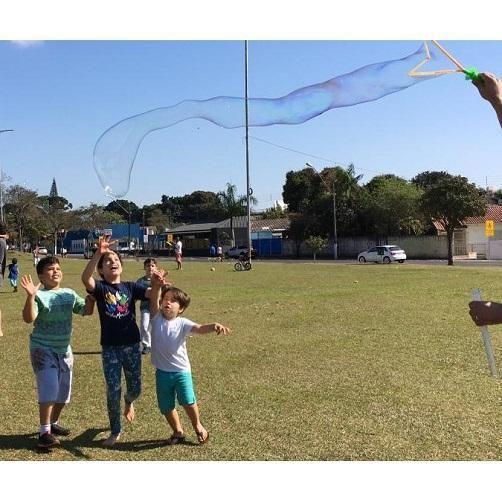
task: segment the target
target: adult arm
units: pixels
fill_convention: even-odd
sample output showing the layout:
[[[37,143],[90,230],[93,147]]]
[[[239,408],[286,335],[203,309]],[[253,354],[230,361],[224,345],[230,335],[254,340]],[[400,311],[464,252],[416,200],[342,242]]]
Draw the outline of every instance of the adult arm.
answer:
[[[41,285],[42,284],[35,285],[32,280],[31,275],[24,275],[21,279],[21,285],[26,292],[27,296],[23,309],[22,313],[24,322],[28,323],[32,323],[36,319],[38,314],[38,310],[35,304],[36,295]]]
[[[479,78],[473,81],[481,96],[491,104],[495,111],[500,124],[502,128],[502,80],[498,79],[495,75],[487,73],[480,73]]]
[[[494,302],[474,301],[469,303],[469,313],[475,324],[479,326],[482,326],[502,323],[502,304]]]

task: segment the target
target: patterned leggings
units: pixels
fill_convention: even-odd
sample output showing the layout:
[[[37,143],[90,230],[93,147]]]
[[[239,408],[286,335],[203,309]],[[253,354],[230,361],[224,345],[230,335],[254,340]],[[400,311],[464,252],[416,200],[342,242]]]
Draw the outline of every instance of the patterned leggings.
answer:
[[[111,434],[116,435],[120,434],[121,430],[121,374],[123,368],[126,384],[126,393],[124,397],[127,403],[131,403],[140,396],[141,388],[141,351],[139,342],[134,344],[123,346],[102,346],[102,357],[103,369],[106,383],[107,401],[107,406],[111,430]]]

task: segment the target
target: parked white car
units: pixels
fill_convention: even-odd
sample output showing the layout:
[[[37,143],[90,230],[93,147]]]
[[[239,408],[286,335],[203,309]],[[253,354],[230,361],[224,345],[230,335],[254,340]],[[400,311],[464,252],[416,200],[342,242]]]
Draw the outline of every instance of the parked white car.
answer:
[[[383,245],[381,246],[375,246],[366,251],[359,253],[357,258],[360,263],[371,262],[384,263],[388,264],[396,261],[403,264],[406,259],[405,251],[398,246],[394,245]]]

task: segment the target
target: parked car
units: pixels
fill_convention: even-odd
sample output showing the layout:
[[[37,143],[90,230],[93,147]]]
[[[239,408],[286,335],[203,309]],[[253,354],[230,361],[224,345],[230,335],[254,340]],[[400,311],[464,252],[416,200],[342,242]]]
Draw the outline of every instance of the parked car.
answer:
[[[388,264],[396,261],[403,264],[406,259],[405,251],[398,246],[394,245],[384,245],[382,246],[375,246],[359,254],[357,258],[360,263],[371,262],[384,263]]]
[[[248,248],[245,244],[241,246],[236,246],[229,249],[225,252],[225,256],[228,258],[237,258],[246,255],[248,252]],[[256,250],[253,248],[251,248],[251,257],[252,259],[256,258],[257,254]]]

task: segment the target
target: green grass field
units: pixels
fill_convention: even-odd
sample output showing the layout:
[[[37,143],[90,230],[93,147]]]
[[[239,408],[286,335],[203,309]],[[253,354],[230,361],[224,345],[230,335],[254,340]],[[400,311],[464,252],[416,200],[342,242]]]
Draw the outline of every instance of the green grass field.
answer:
[[[468,316],[467,307],[472,287],[480,287],[485,298],[502,299],[502,270],[497,268],[412,265],[334,264],[320,261],[314,264],[257,262],[251,272],[233,272],[231,263],[215,264],[215,273],[208,262],[186,262],[183,272],[174,271],[174,262],[164,262],[172,281],[193,296],[186,316],[199,322],[220,321],[234,330],[229,337],[211,335],[191,338],[188,345],[202,420],[212,436],[209,443],[199,448],[183,409],[180,414],[191,444],[169,447],[162,445],[170,432],[156,405],[154,370],[147,355],[143,360],[143,393],[136,405],[137,421],[126,425],[121,443],[113,450],[103,448],[100,441],[109,433],[100,355],[98,317],[74,317],[73,347],[75,358],[73,400],[63,412],[61,422],[74,430],[61,449],[45,454],[36,452],[38,417],[35,386],[28,351],[29,326],[20,319],[25,293],[12,294],[6,282],[0,293],[4,338],[0,338],[2,378],[0,385],[0,407],[3,418],[0,440],[0,460],[463,460],[502,459],[501,383],[490,377],[480,334]],[[79,277],[86,262],[67,258],[63,263],[64,285],[84,294]],[[502,363],[502,327],[490,328],[497,361]],[[142,262],[126,261],[124,279],[131,280],[141,276]],[[28,257],[20,257],[21,273],[34,271]]]

